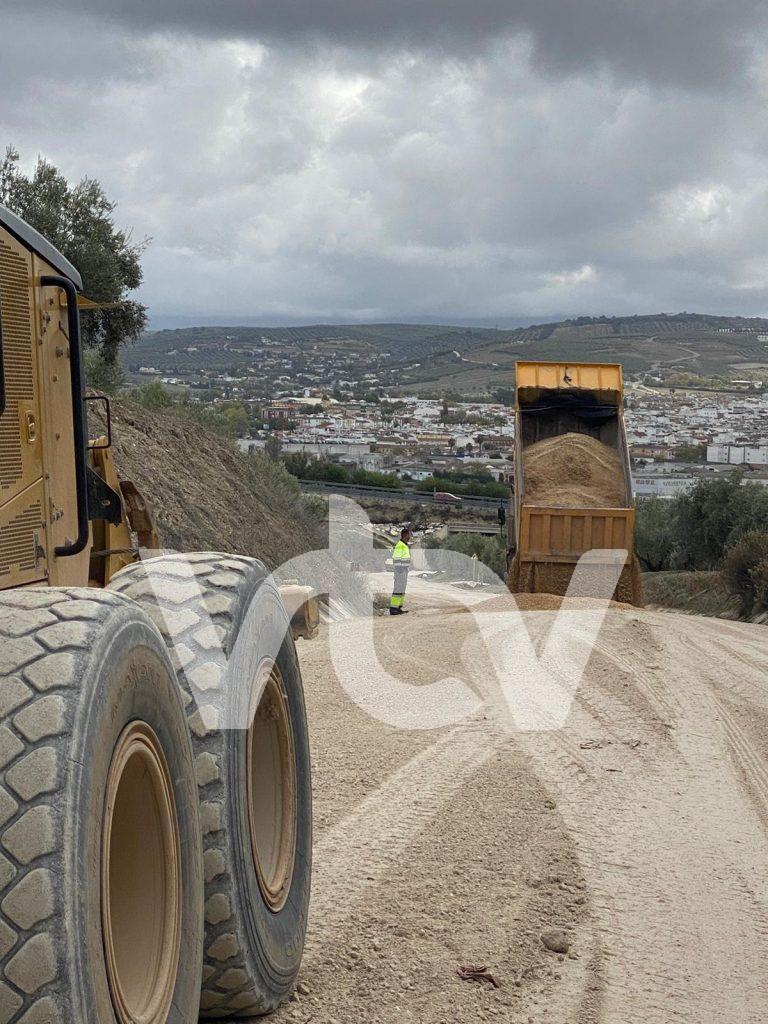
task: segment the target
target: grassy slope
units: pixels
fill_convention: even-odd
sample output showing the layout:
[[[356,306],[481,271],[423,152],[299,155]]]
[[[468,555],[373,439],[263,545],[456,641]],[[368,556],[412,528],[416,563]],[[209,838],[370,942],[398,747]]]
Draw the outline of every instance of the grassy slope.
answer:
[[[648,605],[655,605],[695,614],[736,619],[738,618],[738,601],[725,589],[718,572],[670,572],[644,573],[643,578],[645,600]]]

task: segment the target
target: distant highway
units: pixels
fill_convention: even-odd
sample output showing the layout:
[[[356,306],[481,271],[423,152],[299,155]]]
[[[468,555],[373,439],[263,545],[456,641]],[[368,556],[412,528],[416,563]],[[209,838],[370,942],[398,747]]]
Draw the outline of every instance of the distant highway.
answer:
[[[448,535],[454,534],[469,533],[490,536],[500,536],[500,530],[498,524],[493,522],[482,523],[460,522],[451,520],[446,525]]]
[[[359,485],[316,480],[300,480],[301,490],[308,493],[341,494],[354,498],[375,499],[412,504],[417,503],[431,504],[446,507],[457,507],[455,504],[437,500],[431,492],[403,489],[363,486]],[[497,509],[500,499],[481,496],[462,495],[461,506],[465,507]]]

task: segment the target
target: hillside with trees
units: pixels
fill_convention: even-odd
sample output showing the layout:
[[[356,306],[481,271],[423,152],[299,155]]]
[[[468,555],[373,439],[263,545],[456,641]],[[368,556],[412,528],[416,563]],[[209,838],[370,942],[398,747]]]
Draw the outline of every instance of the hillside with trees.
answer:
[[[319,325],[300,327],[200,327],[150,332],[126,352],[126,366],[135,373],[144,364],[166,373],[213,370],[236,372],[250,366],[266,345],[291,357],[315,358],[333,352],[347,352],[379,361],[379,365],[397,368],[398,384],[405,390],[425,393],[451,391],[468,395],[502,390],[513,385],[515,359],[543,359],[621,362],[628,374],[656,374],[663,377],[684,373],[695,377],[728,376],[768,366],[768,319],[681,313],[612,317],[583,317],[513,329],[402,324]]]
[[[698,480],[691,489],[672,499],[644,499],[638,503],[635,533],[636,550],[646,574],[646,598],[652,602],[708,613],[713,609],[748,618],[768,613],[768,489],[756,483],[744,483],[740,471],[724,477]]]

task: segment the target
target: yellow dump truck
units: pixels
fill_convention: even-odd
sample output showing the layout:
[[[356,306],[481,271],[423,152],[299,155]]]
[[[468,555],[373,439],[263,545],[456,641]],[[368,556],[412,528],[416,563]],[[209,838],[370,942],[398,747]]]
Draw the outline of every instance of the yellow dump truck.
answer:
[[[626,549],[629,557],[614,595],[620,600],[642,604],[640,575],[633,547],[634,512],[630,464],[623,417],[623,382],[620,364],[601,364],[519,361],[516,365],[516,419],[515,470],[512,501],[514,515],[510,517],[508,585],[513,592],[565,594],[575,566],[582,554],[593,549]]]

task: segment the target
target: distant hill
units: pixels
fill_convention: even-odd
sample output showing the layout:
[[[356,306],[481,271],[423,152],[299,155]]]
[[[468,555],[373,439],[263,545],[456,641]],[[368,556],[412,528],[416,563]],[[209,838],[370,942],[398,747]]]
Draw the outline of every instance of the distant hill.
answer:
[[[715,316],[684,313],[618,317],[580,318],[532,326],[511,332],[511,337],[476,345],[457,356],[452,353],[436,354],[414,372],[411,383],[417,390],[453,388],[463,393],[483,391],[491,384],[496,387],[514,383],[514,361],[520,359],[620,362],[628,375],[650,372],[666,375],[679,371],[705,376],[730,376],[764,367],[768,375],[768,342],[761,340],[761,336],[768,337],[768,319]]]
[[[197,327],[148,333],[138,344],[127,351],[125,359],[130,370],[149,364],[165,372],[201,369],[236,369],[250,365],[254,352],[267,347],[293,355],[345,351],[363,358],[387,352],[386,364],[398,367],[402,386],[421,391],[450,388],[466,393],[483,391],[490,385],[512,384],[515,359],[562,359],[570,361],[620,361],[628,374],[652,371],[671,372],[677,369],[704,375],[727,375],[751,368],[768,366],[768,344],[758,336],[768,333],[768,319],[681,313],[607,317],[583,317],[513,329],[403,324],[335,325],[278,328],[256,327]]]
[[[374,355],[386,351],[394,362],[424,357],[456,347],[472,348],[504,340],[512,340],[517,331],[453,326],[397,324],[372,324],[368,325],[312,325],[300,327],[226,327],[204,326],[149,332],[126,353],[126,364],[132,369],[149,362],[160,369],[180,368],[225,367],[248,364],[254,350],[263,348],[265,344],[294,353],[310,353],[318,349],[339,349]]]

